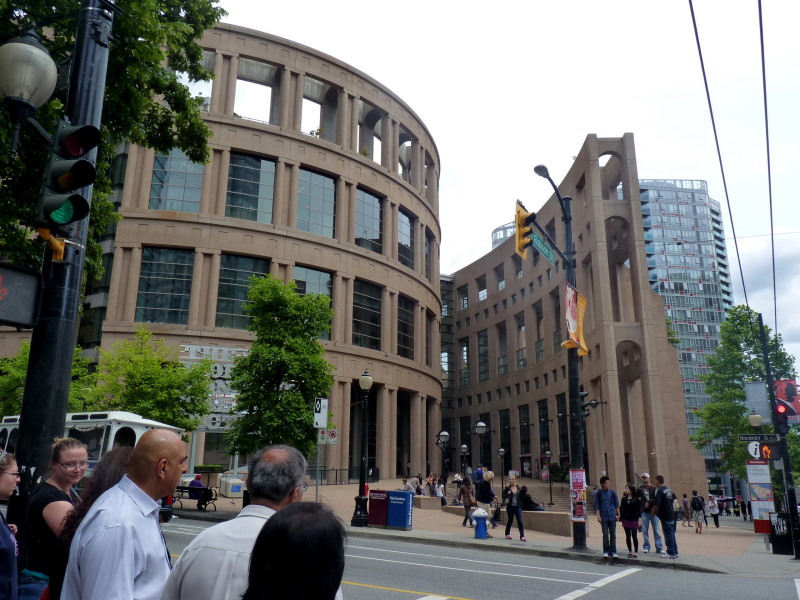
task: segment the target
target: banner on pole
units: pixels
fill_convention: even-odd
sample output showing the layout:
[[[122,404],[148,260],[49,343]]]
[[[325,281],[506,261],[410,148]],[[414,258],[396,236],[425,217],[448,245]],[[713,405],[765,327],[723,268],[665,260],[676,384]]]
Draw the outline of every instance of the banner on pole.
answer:
[[[584,337],[584,319],[588,300],[573,287],[569,283],[565,283],[565,312],[568,337],[560,346],[567,348],[578,348],[578,356],[586,356],[589,352]]]

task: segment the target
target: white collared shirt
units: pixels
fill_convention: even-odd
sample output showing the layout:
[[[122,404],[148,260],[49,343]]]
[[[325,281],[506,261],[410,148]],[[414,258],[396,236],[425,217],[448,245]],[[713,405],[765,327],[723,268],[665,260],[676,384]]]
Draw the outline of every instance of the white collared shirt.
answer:
[[[124,475],[121,481],[98,498],[85,517],[72,540],[61,600],[158,600],[170,571],[168,551],[161,533],[158,518],[160,505]]]

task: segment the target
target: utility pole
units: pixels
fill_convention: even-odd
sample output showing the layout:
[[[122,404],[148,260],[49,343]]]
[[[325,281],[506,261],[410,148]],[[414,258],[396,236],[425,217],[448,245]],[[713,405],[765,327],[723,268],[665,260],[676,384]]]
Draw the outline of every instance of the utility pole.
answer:
[[[9,502],[9,521],[23,525],[30,493],[49,467],[52,440],[63,435],[70,385],[73,354],[76,338],[84,261],[89,219],[88,215],[73,225],[64,243],[63,257],[59,258],[50,245],[46,250],[43,265],[43,286],[39,322],[33,329],[27,374],[20,419],[19,437],[16,452],[21,474],[18,495],[12,496]],[[72,125],[91,125],[100,129],[112,26],[114,5],[106,0],[83,0],[73,54],[66,115]],[[81,189],[81,194],[91,202],[93,185]],[[96,162],[97,151],[95,147],[86,154],[87,161]]]

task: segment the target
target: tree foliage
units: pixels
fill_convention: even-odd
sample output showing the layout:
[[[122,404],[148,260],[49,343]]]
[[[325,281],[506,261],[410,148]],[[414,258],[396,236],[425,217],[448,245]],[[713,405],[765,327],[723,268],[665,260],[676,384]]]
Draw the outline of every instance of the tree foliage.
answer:
[[[199,423],[199,418],[208,413],[209,407],[211,361],[207,359],[190,365],[177,360],[176,351],[162,340],[153,338],[153,334],[141,325],[132,338],[115,341],[111,351],[101,350],[97,376],[97,386],[93,395],[95,407],[107,410],[124,410],[189,431],[195,429]]]
[[[16,355],[11,357],[0,359],[0,415],[6,416],[20,414],[23,397],[30,351],[30,345],[29,341],[24,341]],[[95,381],[95,375],[90,372],[90,361],[83,356],[81,348],[76,347],[73,354],[72,373],[67,412],[74,412],[93,409],[91,396]]]
[[[753,433],[747,417],[744,382],[766,381],[766,369],[762,350],[758,317],[755,311],[740,305],[732,308],[720,328],[720,345],[708,360],[709,372],[702,377],[706,392],[712,399],[697,413],[703,424],[693,439],[698,447],[706,446],[716,440],[722,440],[722,455],[718,459],[725,470],[730,470],[740,477],[744,477],[745,461],[748,457],[746,445],[738,441],[738,434]],[[772,376],[776,380],[796,377],[794,359],[784,348],[782,339],[765,326],[765,332]]]
[[[316,444],[316,431],[313,425],[313,398],[327,395],[333,383],[331,365],[324,360],[324,349],[318,340],[320,333],[329,330],[333,313],[328,296],[316,294],[298,295],[293,281],[287,285],[270,275],[262,278],[253,277],[249,294],[249,303],[246,309],[252,318],[250,330],[257,336],[248,354],[238,358],[232,372],[231,387],[238,392],[235,412],[238,416],[229,428],[227,442],[230,453],[247,454],[269,444],[282,443],[292,445],[308,456]]]
[[[115,141],[126,140],[162,152],[178,147],[194,162],[207,162],[210,131],[200,116],[201,99],[192,97],[187,87],[181,83],[176,72],[186,73],[190,81],[209,80],[212,75],[202,67],[202,49],[197,40],[227,13],[216,5],[218,0],[119,0],[115,3],[121,12],[114,17],[103,112],[103,141],[98,158],[98,179],[95,183],[90,225],[93,231],[102,233],[116,218],[113,205],[107,200],[111,190],[109,171]],[[7,111],[0,110],[0,250],[4,258],[22,266],[36,268],[41,260],[44,244],[30,233],[48,147],[30,125],[23,128],[16,160],[9,159],[10,125]],[[35,28],[63,75],[68,72],[80,7],[79,0],[0,0],[0,44],[31,28]],[[36,118],[48,131],[52,131],[56,121],[64,112],[68,89],[64,86],[57,89],[51,100],[37,111]],[[101,249],[92,241],[87,249],[87,268],[91,276],[100,275]]]

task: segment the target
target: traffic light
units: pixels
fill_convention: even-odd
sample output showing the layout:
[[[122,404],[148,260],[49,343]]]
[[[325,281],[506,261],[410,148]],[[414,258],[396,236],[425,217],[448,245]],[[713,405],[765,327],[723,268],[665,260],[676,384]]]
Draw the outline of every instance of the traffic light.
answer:
[[[41,289],[41,275],[37,272],[29,271],[7,263],[0,263],[0,324],[24,328],[34,327],[38,318],[40,293]]]
[[[586,402],[584,400],[589,394],[589,392],[583,391],[579,391],[579,399],[582,417],[584,418],[588,417],[590,413],[589,408],[595,408],[597,405],[597,400],[594,401],[594,406],[592,405],[592,401]]]
[[[532,235],[530,224],[534,222],[536,217],[535,213],[527,212],[521,202],[517,201],[516,205],[515,220],[515,247],[516,253],[524,259],[526,259],[527,251],[527,247],[532,245],[531,235]]]
[[[780,450],[780,443],[776,442],[761,442],[759,445],[759,454],[762,459],[769,460],[778,460],[782,458]]]
[[[775,409],[775,414],[774,425],[776,433],[784,435],[789,433],[789,425],[788,421],[789,413],[787,405],[779,400],[778,399]]]
[[[88,217],[91,200],[78,193],[80,189],[93,184],[96,178],[96,169],[93,162],[83,157],[99,145],[101,137],[99,129],[91,125],[71,126],[63,117],[57,123],[44,176],[42,189],[37,209],[36,226],[50,229],[54,233],[66,233],[65,226]]]

